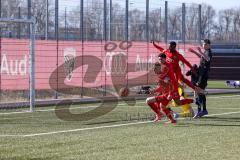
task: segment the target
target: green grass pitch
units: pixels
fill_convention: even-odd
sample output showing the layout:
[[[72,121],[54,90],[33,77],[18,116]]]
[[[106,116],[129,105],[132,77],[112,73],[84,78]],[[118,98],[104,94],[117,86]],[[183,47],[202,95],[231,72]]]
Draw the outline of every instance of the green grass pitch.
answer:
[[[209,116],[199,119],[191,119],[189,118],[178,120],[177,125],[165,124],[164,120],[157,124],[149,122],[153,115],[149,107],[145,105],[144,101],[138,101],[135,106],[128,106],[123,102],[119,102],[120,105],[111,112],[101,117],[86,122],[72,121],[63,121],[56,117],[53,107],[37,108],[37,112],[34,113],[0,114],[0,159],[21,160],[103,160],[121,160],[125,159],[130,160],[225,160],[235,160],[240,159],[239,149],[240,147],[240,95],[220,95],[210,96],[207,97],[208,103]],[[71,111],[76,114],[88,111],[98,104],[76,105],[71,107]],[[180,111],[180,108],[172,108],[176,111]],[[191,105],[195,108],[197,106]]]

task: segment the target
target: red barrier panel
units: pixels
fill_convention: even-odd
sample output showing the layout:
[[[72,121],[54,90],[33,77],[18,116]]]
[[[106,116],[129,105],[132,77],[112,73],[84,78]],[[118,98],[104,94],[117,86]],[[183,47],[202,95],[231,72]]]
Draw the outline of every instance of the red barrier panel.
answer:
[[[52,82],[59,88],[67,88],[68,85],[88,87],[98,87],[108,85],[127,83],[132,85],[154,83],[153,73],[145,77],[137,78],[147,73],[147,70],[151,70],[152,64],[157,60],[157,56],[159,52],[151,43],[147,44],[146,42],[132,42],[132,45],[127,48],[126,43],[116,42],[111,42],[111,44],[106,47],[106,42],[85,42],[83,43],[75,41],[59,41],[59,43],[50,40],[46,41],[38,40],[35,47],[36,63],[35,62],[36,70],[36,89],[51,89],[49,83],[49,79],[51,75],[53,79]],[[29,40],[3,39],[1,41],[1,78],[0,80],[1,90],[25,90],[29,89]],[[186,51],[188,47],[194,47],[194,45],[183,45],[179,44],[178,49],[191,64],[198,63],[199,59],[193,54]],[[121,76],[127,73],[127,79],[122,80]],[[86,74],[87,69],[91,69],[91,73]],[[165,47],[164,43],[158,44]],[[80,65],[83,62],[88,64]],[[62,65],[62,69],[58,67]],[[60,82],[62,78],[64,81]],[[101,63],[99,65],[99,59]]]

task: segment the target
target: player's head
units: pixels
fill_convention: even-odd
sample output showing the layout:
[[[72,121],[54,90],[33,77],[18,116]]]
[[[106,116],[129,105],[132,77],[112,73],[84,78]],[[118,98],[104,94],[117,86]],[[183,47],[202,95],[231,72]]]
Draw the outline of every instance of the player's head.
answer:
[[[206,50],[210,48],[211,42],[209,39],[204,39],[203,42],[203,48]]]
[[[176,42],[175,41],[171,41],[170,43],[169,41],[169,49],[171,52],[175,52],[176,50]]]
[[[197,70],[198,68],[197,64],[194,64],[193,67],[194,70]]]
[[[156,75],[157,74],[161,74],[161,63],[158,62],[157,61],[154,65],[153,69]]]
[[[163,53],[161,53],[158,55],[159,63],[163,63],[163,65],[166,61],[166,55]]]

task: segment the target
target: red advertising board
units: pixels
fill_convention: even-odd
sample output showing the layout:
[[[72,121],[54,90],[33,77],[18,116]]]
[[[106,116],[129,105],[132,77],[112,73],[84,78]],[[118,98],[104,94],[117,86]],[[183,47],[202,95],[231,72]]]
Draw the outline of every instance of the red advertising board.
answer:
[[[145,76],[151,68],[153,63],[157,60],[157,56],[159,52],[151,43],[141,42],[133,42],[128,47],[126,42],[108,42],[88,41],[83,43],[76,41],[59,41],[59,42],[48,40],[37,40],[35,47],[35,65],[36,89],[51,89],[49,82],[56,83],[59,87],[71,85],[76,86],[91,87],[95,87],[109,85],[113,85],[113,78],[114,80],[114,84],[129,83],[135,85],[153,83],[154,81],[154,75],[152,74]],[[1,39],[1,69],[0,86],[1,90],[25,90],[29,89],[29,65],[30,61],[29,50],[29,40]],[[191,64],[198,63],[199,60],[197,56],[187,51],[188,47],[196,47],[193,45],[183,45],[179,44],[178,49]],[[124,73],[127,77],[124,82],[119,76],[123,75]],[[165,43],[159,43],[160,46],[166,47]],[[85,72],[90,69],[90,72]]]

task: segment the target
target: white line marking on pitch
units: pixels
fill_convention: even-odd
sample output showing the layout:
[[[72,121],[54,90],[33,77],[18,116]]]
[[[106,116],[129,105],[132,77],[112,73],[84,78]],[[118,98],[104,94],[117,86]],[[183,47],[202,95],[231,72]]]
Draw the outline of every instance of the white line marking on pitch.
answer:
[[[38,133],[34,134],[18,135],[0,135],[0,137],[32,137],[45,135],[49,135],[63,133],[67,133],[81,131],[91,130],[107,128],[114,128],[118,127],[134,125],[143,124],[151,123],[154,121],[144,121],[144,122],[128,123],[123,124],[119,124],[113,125],[103,126],[88,128],[81,128],[69,130],[56,131],[52,132]],[[222,113],[216,114],[206,115],[206,117],[210,117],[215,116],[224,115],[235,114],[240,113],[240,111],[236,112],[232,112]],[[180,119],[186,119],[184,118],[177,118]]]
[[[33,113],[29,111],[23,111],[21,112],[12,112],[4,113],[0,113],[0,115],[9,115],[14,114],[29,113]],[[71,110],[76,109],[84,109],[95,108],[99,106],[89,106],[83,107],[85,106],[80,106],[78,107],[70,108]],[[207,97],[211,99],[214,98],[224,98],[235,97],[239,97],[240,95],[234,95],[230,96],[219,96],[213,97],[214,96]],[[35,111],[38,112],[45,112],[57,110],[54,108],[51,109],[37,110]],[[124,106],[125,105],[127,104],[121,103],[117,105],[123,106],[122,105]],[[144,102],[139,102],[136,104],[142,104],[146,102]]]

